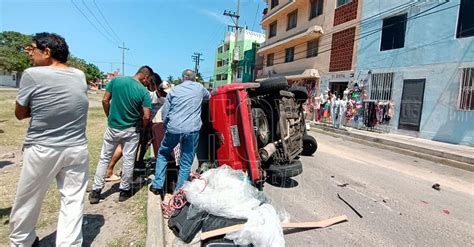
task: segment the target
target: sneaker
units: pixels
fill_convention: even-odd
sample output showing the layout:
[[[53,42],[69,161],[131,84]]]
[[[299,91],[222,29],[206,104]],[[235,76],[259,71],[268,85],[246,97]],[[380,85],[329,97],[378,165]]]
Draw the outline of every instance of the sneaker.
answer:
[[[159,189],[155,188],[151,185],[149,188],[150,192],[151,192],[155,195],[159,195],[163,201],[164,197],[164,191],[163,189]]]
[[[98,204],[101,198],[101,190],[92,190],[90,194],[89,195],[90,204]]]
[[[122,190],[121,188],[118,201],[121,202],[125,201],[131,197],[132,195],[132,191],[131,189],[127,190]]]

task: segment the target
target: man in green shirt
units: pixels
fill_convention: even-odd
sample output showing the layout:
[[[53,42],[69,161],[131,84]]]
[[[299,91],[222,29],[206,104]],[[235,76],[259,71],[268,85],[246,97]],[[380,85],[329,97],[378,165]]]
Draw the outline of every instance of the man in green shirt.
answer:
[[[147,66],[142,66],[133,77],[122,77],[114,78],[107,86],[102,102],[105,114],[108,118],[108,127],[105,132],[101,155],[97,168],[91,193],[89,194],[90,203],[95,204],[99,203],[101,191],[105,184],[106,171],[115,150],[119,144],[123,144],[123,164],[121,182],[119,188],[120,190],[119,201],[125,201],[132,195],[131,186],[135,157],[139,139],[139,134],[136,128],[145,128],[150,120],[151,99],[148,91],[144,85],[153,74],[153,70]]]

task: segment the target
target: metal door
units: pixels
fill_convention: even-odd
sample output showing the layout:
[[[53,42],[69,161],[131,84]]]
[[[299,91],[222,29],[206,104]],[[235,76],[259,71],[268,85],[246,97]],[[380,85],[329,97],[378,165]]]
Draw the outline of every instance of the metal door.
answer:
[[[404,80],[403,85],[403,89],[401,105],[399,123],[398,128],[407,130],[420,131],[420,124],[422,113],[424,93],[425,83],[425,79],[414,79],[412,80]]]

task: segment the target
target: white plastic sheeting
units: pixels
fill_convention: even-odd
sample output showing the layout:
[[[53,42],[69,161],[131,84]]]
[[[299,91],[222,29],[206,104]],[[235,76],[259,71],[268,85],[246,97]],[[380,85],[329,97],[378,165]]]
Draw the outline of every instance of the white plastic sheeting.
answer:
[[[195,179],[191,182],[186,183],[183,188],[186,194],[186,198],[192,205],[193,210],[203,210],[214,215],[228,218],[247,219],[244,230],[229,234],[225,237],[231,239],[237,244],[243,245],[252,243],[256,246],[269,246],[276,247],[285,245],[280,218],[273,206],[267,203],[264,194],[251,185],[246,175],[241,171],[234,170],[227,166],[223,166],[207,171],[201,175],[201,179]],[[288,214],[282,216],[288,221]]]

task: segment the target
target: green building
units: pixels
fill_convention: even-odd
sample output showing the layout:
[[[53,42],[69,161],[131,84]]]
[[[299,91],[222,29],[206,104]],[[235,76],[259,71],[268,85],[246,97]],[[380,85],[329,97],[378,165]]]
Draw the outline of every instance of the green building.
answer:
[[[238,40],[237,44],[239,48],[238,57],[237,82],[249,82],[253,81],[253,74],[255,66],[255,62],[256,52],[259,47],[259,45],[265,41],[265,34],[250,31],[246,29],[240,29],[238,35]],[[216,51],[216,57],[214,67],[214,78],[213,87],[217,87],[223,85],[228,84],[233,82],[232,65],[233,52],[235,45],[235,32],[226,32],[224,39],[218,47]]]

